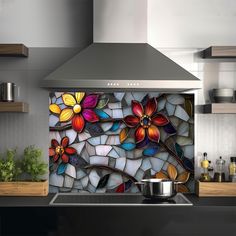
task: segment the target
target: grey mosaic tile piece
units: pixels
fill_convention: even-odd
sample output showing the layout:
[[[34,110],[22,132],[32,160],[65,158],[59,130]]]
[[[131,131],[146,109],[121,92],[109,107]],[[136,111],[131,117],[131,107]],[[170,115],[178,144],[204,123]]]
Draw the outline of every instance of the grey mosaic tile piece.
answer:
[[[117,92],[115,93],[114,94],[115,98],[120,101],[122,100],[125,94],[124,92]]]
[[[175,108],[176,106],[172,104],[171,105],[168,101],[166,104],[166,108],[168,115],[169,116],[173,116],[175,111]]]
[[[108,153],[108,155],[109,157],[118,158],[120,157],[117,152],[113,149]]]
[[[137,171],[140,167],[142,163],[142,159],[135,160],[131,160],[127,159],[125,169],[124,171],[132,176],[136,176],[135,175]]]
[[[159,172],[161,169],[164,163],[164,161],[160,159],[155,157],[151,157],[150,160],[152,167],[153,170],[157,172]]]
[[[188,121],[190,117],[189,116],[187,113],[181,106],[177,105],[175,111],[175,116],[185,121]]]
[[[108,103],[108,108],[114,110],[112,109],[117,109],[122,108],[122,106],[121,102],[117,102],[115,103]]]
[[[113,189],[117,187],[122,183],[123,183],[123,179],[121,175],[117,173],[112,173],[109,178],[107,185],[107,189]]]
[[[186,99],[182,96],[178,94],[170,94],[172,95],[167,95],[167,101],[172,104],[175,105],[177,105],[184,104],[185,100]]]
[[[55,173],[51,173],[49,177],[49,181],[50,185],[58,187],[62,187],[64,182],[64,177],[62,175],[58,175]]]
[[[66,167],[65,174],[73,178],[76,178],[76,171],[74,166],[68,163]]]
[[[80,154],[82,151],[85,145],[85,142],[78,142],[80,143],[75,143],[70,146],[74,148],[75,148],[77,152],[77,154]]]
[[[107,166],[109,161],[109,158],[106,156],[90,156],[90,164],[93,165],[103,165]]]
[[[125,169],[126,162],[126,158],[124,157],[120,157],[122,158],[117,158],[116,161],[115,168],[116,168],[122,171]]]
[[[177,133],[178,135],[188,137],[189,135],[189,124],[187,122],[183,122],[178,126]]]
[[[64,182],[64,187],[68,188],[72,188],[74,182],[74,178],[71,177],[67,175],[65,175]]]
[[[93,171],[92,169],[89,175],[89,180],[92,185],[96,188],[99,182],[100,178],[100,177],[97,172],[97,171],[93,169]]]
[[[57,116],[53,115],[49,115],[49,126],[52,127],[57,126],[55,125],[59,122],[59,118]]]

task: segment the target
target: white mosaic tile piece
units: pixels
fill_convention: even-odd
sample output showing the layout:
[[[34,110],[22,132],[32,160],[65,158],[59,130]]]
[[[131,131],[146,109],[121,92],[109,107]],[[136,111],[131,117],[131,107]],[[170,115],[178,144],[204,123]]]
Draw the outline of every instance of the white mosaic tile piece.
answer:
[[[189,116],[187,113],[181,106],[177,105],[176,108],[175,112],[175,116],[185,121],[188,121],[190,117]]]
[[[125,95],[125,100],[128,106],[130,106],[133,99],[134,100],[135,100],[132,94],[133,93],[127,92]]]
[[[145,160],[144,158],[142,164],[140,168],[145,171],[151,168],[152,167],[150,162],[149,158],[145,158]]]
[[[125,167],[126,163],[126,158],[124,157],[123,157],[116,159],[115,169],[116,168],[123,171]]]
[[[145,172],[141,169],[139,169],[136,174],[135,177],[138,181],[141,181],[143,179]]]
[[[168,115],[169,116],[170,116],[174,115],[175,109],[176,106],[171,104],[168,102],[166,104],[166,108]]]
[[[87,162],[89,162],[89,155],[86,149],[83,149],[83,150],[80,154],[81,157]]]
[[[76,179],[80,179],[86,176],[87,175],[83,170],[79,169],[78,168],[76,175]]]
[[[108,153],[108,155],[109,157],[118,158],[120,157],[117,152],[113,149]]]
[[[89,179],[91,184],[95,187],[97,187],[98,184],[100,180],[100,176],[98,175],[97,171],[93,169],[93,171],[92,169],[89,175]]]
[[[108,131],[109,130],[110,130],[113,125],[113,122],[103,122],[105,123],[101,123],[100,125],[104,132]]]
[[[126,155],[125,150],[119,147],[113,146],[113,149],[117,152],[120,157],[126,157]]]
[[[49,125],[50,127],[54,127],[59,121],[59,118],[56,116],[51,114],[50,116],[49,114]]]
[[[64,183],[64,187],[68,188],[72,188],[74,182],[74,178],[71,177],[67,175],[65,175]]]
[[[177,136],[176,142],[181,146],[190,145],[194,144],[193,143],[193,140],[190,138],[189,137]]]
[[[113,110],[112,111],[112,117],[115,119],[120,119],[124,117],[123,114],[123,110],[121,109],[115,109]]]
[[[62,187],[64,182],[64,177],[62,175],[58,175],[55,173],[51,173],[49,177],[49,181],[50,185],[58,187]]]
[[[186,122],[182,122],[178,127],[177,133],[178,135],[188,137],[189,135],[189,124]]]
[[[74,166],[68,163],[65,170],[65,174],[72,177],[72,178],[76,178],[76,171]]]
[[[178,94],[172,94],[167,96],[167,101],[172,104],[175,105],[177,105],[184,104],[185,100],[186,99],[182,96]]]
[[[90,138],[92,136],[87,132],[83,132],[79,134],[78,133],[78,138],[80,142],[84,141]]]
[[[109,160],[110,159],[106,156],[90,156],[90,164],[93,165],[106,165],[107,167]]]
[[[64,94],[63,92],[55,92],[55,97],[58,98]]]
[[[112,114],[112,110],[107,108],[102,110],[109,115],[111,118]]]
[[[108,103],[108,108],[111,109],[117,109],[122,108],[121,102],[117,102],[115,103]]]
[[[158,107],[157,106],[157,111],[160,111],[164,109],[166,103],[166,99],[160,99],[162,100],[158,101],[157,105]]]
[[[96,137],[93,137],[87,140],[91,145],[95,146],[100,144],[101,140],[100,141],[100,136]]]
[[[142,92],[132,92],[132,94],[135,100],[139,101],[140,103],[146,95],[148,93]]]
[[[124,92],[117,92],[115,93],[114,94],[115,98],[120,101],[122,100],[125,94]]]
[[[183,147],[184,155],[186,157],[190,159],[192,159],[194,156],[194,146],[192,145],[188,145]]]
[[[140,167],[142,163],[142,159],[134,160],[130,160],[128,159],[126,163],[126,166],[124,171],[132,176],[136,176],[135,175],[137,171]]]
[[[96,153],[96,155],[106,156],[111,150],[112,148],[112,146],[106,145],[98,145],[95,147]]]
[[[69,139],[69,144],[73,143],[75,140],[77,136],[77,132],[76,132],[72,129],[68,130],[67,129],[65,133],[67,134],[65,134]]]
[[[164,161],[160,159],[155,157],[151,157],[150,160],[152,167],[153,170],[157,172],[159,172],[161,169],[164,163]]]
[[[92,156],[96,154],[95,147],[90,144],[87,142],[86,143],[86,149],[88,153],[89,156]]]
[[[106,143],[108,136],[106,135],[101,135],[101,143],[102,145]]]
[[[124,117],[128,116],[129,115],[133,115],[131,107],[127,107],[123,108],[123,113]]]
[[[122,182],[123,184],[123,179],[121,175],[117,173],[112,173],[109,178],[107,185],[108,190],[109,189],[112,189],[118,187]]]
[[[84,189],[85,188],[86,188],[88,184],[89,180],[89,178],[90,177],[86,176],[85,177],[81,179],[81,183]]]
[[[118,135],[112,135],[114,136],[109,136],[106,143],[108,145],[120,145],[120,140]]]
[[[85,145],[85,142],[78,142],[80,143],[75,143],[70,146],[74,148],[75,148],[77,152],[77,154],[81,154],[82,151]]]

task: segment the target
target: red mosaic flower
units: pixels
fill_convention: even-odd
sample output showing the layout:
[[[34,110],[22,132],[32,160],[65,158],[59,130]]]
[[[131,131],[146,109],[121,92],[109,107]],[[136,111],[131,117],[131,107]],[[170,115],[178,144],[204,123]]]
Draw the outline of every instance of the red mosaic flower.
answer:
[[[62,162],[64,163],[68,163],[69,161],[69,156],[72,155],[76,154],[77,150],[72,147],[69,147],[69,139],[66,135],[65,137],[63,137],[60,144],[58,142],[56,139],[52,139],[51,142],[51,146],[49,149],[49,156],[52,157],[54,162],[57,162],[61,157]]]
[[[155,98],[151,98],[153,99],[149,99],[145,107],[143,108],[142,104],[139,102],[135,100],[132,101],[132,110],[134,115],[129,115],[124,118],[124,121],[127,126],[131,128],[136,128],[135,133],[135,138],[137,144],[141,142],[145,139],[146,135],[150,141],[158,143],[160,139],[160,132],[158,128],[158,126],[164,126],[168,124],[169,122],[168,118],[164,115],[160,113],[156,113],[157,109],[157,102]]]

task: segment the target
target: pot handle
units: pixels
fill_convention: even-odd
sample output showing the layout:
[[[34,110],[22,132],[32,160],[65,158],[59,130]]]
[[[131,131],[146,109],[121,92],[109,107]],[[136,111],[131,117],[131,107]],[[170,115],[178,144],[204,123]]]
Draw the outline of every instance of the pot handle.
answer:
[[[180,184],[184,184],[184,182],[178,181],[173,181],[173,183],[177,185]]]

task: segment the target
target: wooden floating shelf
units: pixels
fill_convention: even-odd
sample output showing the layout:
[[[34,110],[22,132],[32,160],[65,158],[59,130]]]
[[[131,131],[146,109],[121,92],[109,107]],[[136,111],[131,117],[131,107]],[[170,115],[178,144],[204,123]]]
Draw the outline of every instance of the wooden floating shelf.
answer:
[[[12,112],[27,113],[29,111],[29,107],[28,103],[22,102],[0,102],[0,112]]]
[[[202,108],[201,111],[202,113],[219,114],[236,114],[236,103],[214,103],[210,104],[207,104],[199,106]]]
[[[197,181],[196,188],[196,192],[199,197],[231,197],[236,196],[236,183],[230,182],[220,182],[222,183],[216,182],[203,182]]]
[[[27,47],[23,44],[0,44],[0,56],[9,57],[9,56],[12,57],[28,57],[28,51],[29,51]]]
[[[203,58],[232,58],[236,58],[236,46],[211,46],[203,51]]]

